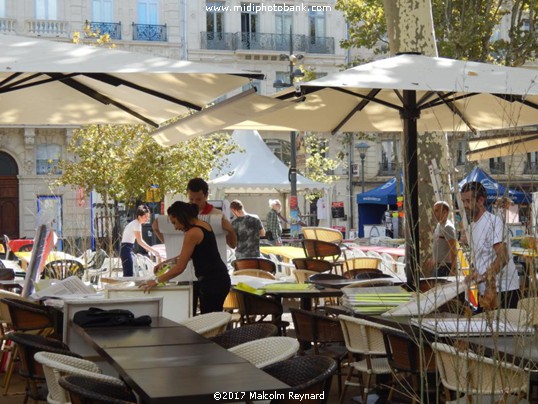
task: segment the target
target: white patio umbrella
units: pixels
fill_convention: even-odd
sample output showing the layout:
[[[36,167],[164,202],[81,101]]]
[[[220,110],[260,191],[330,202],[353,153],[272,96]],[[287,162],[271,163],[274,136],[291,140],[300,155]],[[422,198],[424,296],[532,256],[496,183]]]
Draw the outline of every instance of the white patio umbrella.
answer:
[[[111,49],[16,36],[0,35],[0,125],[72,125],[108,123],[144,123],[157,127],[165,121],[191,109],[200,110],[214,99],[249,83],[250,78],[264,78],[262,75],[206,64],[183,61]]]
[[[530,69],[515,68],[410,54],[405,54],[362,65],[299,85],[305,102],[292,104],[275,112],[262,113],[242,123],[230,116],[230,129],[285,130],[304,130],[324,132],[345,132],[366,131],[403,132],[405,144],[406,196],[412,201],[418,201],[417,178],[417,133],[425,131],[477,131],[536,124],[538,120],[538,72]],[[408,253],[411,269],[415,270],[419,251],[418,204],[414,203],[406,221],[413,234]],[[294,93],[289,91],[276,97],[283,100],[293,98]]]
[[[508,133],[501,135],[484,137],[473,139],[469,141],[469,151],[466,158],[471,161],[505,156],[529,153],[538,151],[538,133],[535,129],[531,130],[520,131],[516,133]]]

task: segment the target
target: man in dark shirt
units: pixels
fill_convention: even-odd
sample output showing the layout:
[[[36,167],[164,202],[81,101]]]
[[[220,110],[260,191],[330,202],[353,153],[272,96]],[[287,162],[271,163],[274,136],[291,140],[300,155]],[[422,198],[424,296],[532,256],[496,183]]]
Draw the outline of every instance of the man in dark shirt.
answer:
[[[231,222],[238,239],[235,254],[236,258],[241,258],[260,257],[260,237],[265,237],[265,230],[261,221],[258,216],[249,214],[244,211],[243,204],[238,200],[233,200],[230,205],[230,209],[235,217],[235,219]]]

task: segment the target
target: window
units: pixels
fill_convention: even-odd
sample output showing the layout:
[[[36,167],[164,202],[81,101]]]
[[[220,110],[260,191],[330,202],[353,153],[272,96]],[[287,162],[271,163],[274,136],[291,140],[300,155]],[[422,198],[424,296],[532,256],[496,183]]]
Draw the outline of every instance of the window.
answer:
[[[258,14],[253,11],[246,11],[241,13],[241,40],[243,49],[251,49],[256,48],[256,44],[259,42],[257,37],[258,27]],[[248,4],[255,4],[253,3],[242,3],[242,10],[251,10],[254,8],[248,8]]]
[[[96,22],[113,22],[113,0],[92,0],[92,20]]]
[[[265,143],[278,158],[285,164],[289,167],[291,160],[291,146],[289,141],[278,139],[264,139]]]
[[[0,18],[6,18],[6,0],[0,0]]]
[[[8,154],[4,152],[0,152],[0,176],[13,176],[18,174],[18,169],[16,161]]]
[[[290,12],[282,11],[278,11],[275,15],[275,21],[276,25],[275,30],[275,36],[276,50],[287,51],[290,49],[290,36],[293,19],[293,14]]]
[[[206,32],[218,34],[217,33],[221,36],[224,32],[224,13],[220,7],[224,7],[226,3],[222,2],[207,2],[208,10],[206,14]],[[213,7],[210,10],[209,7]]]
[[[467,142],[465,141],[458,141],[456,145],[456,165],[462,165],[466,164],[467,159],[466,158],[467,146]]]
[[[314,11],[309,7],[308,15],[309,23],[309,35],[312,39],[318,37],[325,37],[325,11]]]
[[[62,174],[58,166],[61,157],[62,149],[61,145],[55,144],[40,144],[36,146],[36,173],[39,175],[45,175],[50,174],[57,175]]]
[[[393,175],[397,172],[400,150],[400,146],[399,141],[395,140],[390,140],[386,141],[382,141],[380,149],[381,153],[379,175]]]
[[[489,164],[490,172],[493,174],[504,174],[505,172],[505,164],[503,160],[503,158],[499,157],[495,158],[490,158],[489,160]]]
[[[36,10],[36,14],[35,18],[41,20],[57,20],[57,0],[36,0],[35,5]]]
[[[159,0],[138,0],[138,23],[140,24],[157,25],[159,22]]]

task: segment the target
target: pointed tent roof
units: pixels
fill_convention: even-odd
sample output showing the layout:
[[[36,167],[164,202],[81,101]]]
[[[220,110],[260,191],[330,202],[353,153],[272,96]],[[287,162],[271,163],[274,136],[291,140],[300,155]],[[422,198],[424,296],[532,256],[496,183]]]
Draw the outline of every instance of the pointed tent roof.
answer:
[[[495,181],[492,177],[479,167],[475,166],[469,174],[458,183],[460,189],[465,183],[474,181],[479,182],[485,187],[487,194],[487,202],[490,203],[505,195],[509,196],[512,201],[517,204],[522,203],[530,203],[530,195],[520,191],[509,189]]]
[[[396,177],[394,177],[385,183],[375,188],[370,190],[363,193],[357,194],[356,199],[358,204],[371,204],[392,205],[396,204],[397,200],[397,190]],[[400,179],[400,195],[403,195],[403,183]]]
[[[240,151],[227,156],[229,164],[222,171],[211,173],[209,183],[212,190],[224,189],[228,193],[239,193],[252,192],[261,193],[290,192],[290,183],[288,177],[288,167],[277,158],[267,146],[257,131],[253,130],[235,130],[232,135],[232,139],[245,151]],[[310,180],[301,175],[297,175],[297,187],[298,191],[311,190],[319,190],[330,188],[330,185]]]

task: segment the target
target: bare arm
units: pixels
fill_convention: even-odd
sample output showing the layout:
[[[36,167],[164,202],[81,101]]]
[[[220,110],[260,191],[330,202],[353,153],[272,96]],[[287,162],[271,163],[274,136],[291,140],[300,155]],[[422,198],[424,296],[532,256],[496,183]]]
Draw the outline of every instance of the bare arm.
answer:
[[[225,232],[226,230],[226,241],[229,247],[232,248],[236,248],[237,244],[237,236],[234,229],[232,225],[223,215],[222,218],[222,227]]]
[[[141,232],[137,231],[134,231],[135,239],[138,245],[139,245],[147,251],[152,253],[156,256],[158,257],[160,254],[154,249],[145,242],[142,237]]]
[[[160,230],[158,224],[158,220],[154,220],[152,224],[152,228],[160,242],[163,243],[165,242],[163,233]]]
[[[449,246],[449,253],[451,265],[450,275],[455,276],[457,273],[458,266],[457,255],[457,243],[456,239],[447,239],[447,242]]]

